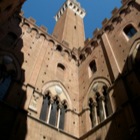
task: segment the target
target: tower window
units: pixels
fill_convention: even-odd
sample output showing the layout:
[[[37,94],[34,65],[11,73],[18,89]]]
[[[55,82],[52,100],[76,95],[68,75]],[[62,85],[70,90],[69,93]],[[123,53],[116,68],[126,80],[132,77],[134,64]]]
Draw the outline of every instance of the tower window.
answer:
[[[91,61],[88,68],[89,78],[93,75],[93,72],[94,74],[97,70],[96,63],[94,59],[93,61]]]
[[[76,26],[74,26],[74,29],[76,29]]]
[[[97,70],[96,63],[94,59],[93,61],[91,61],[89,65],[90,69],[92,72],[93,73],[95,73]]]
[[[130,24],[128,25],[124,28],[124,32],[127,36],[129,38],[133,37],[137,32],[137,30]]]

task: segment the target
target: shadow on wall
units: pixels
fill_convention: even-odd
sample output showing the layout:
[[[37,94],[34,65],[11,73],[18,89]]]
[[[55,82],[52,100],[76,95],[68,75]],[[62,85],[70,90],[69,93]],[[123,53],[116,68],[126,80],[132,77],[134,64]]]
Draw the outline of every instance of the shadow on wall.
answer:
[[[0,37],[0,139],[3,140],[9,140],[7,139],[14,140],[25,140],[26,135],[27,131],[27,113],[23,108],[24,105],[26,100],[26,91],[25,91],[23,86],[24,80],[24,70],[21,68],[24,61],[24,55],[21,51],[23,44],[22,35],[22,31],[19,25],[21,21],[20,17],[17,12],[15,15],[8,20],[7,23],[0,27],[3,32]]]
[[[113,96],[115,103],[116,108],[116,112],[113,117],[112,115],[112,120],[108,131],[105,139],[108,140],[109,140],[114,137],[115,137],[114,140],[116,139],[123,140],[136,140],[140,139],[140,91],[140,72],[140,44],[136,43],[135,42],[133,47],[132,45],[132,54],[127,59],[122,72],[122,75],[121,75],[117,78],[116,83],[114,87],[112,96]],[[133,59],[133,53],[135,53],[135,57]],[[137,48],[137,52],[136,54],[136,50]]]

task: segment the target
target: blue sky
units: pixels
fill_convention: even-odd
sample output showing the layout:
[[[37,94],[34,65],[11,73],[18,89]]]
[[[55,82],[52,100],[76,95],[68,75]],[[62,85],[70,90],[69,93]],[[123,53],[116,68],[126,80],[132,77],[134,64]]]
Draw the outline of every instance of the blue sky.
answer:
[[[82,7],[86,10],[86,16],[84,19],[85,28],[85,32],[86,38],[91,38],[94,30],[97,28],[101,28],[101,24],[104,18],[110,18],[111,16],[111,11],[116,7],[118,7],[118,9],[121,5],[121,0],[78,0],[78,2],[80,2]],[[24,15],[26,18],[31,17],[33,17],[36,21],[36,23],[38,26],[43,25],[47,27],[48,29],[49,34],[51,34],[54,28],[55,24],[55,22],[54,17],[61,6],[65,1],[66,0],[27,0],[24,5],[22,9],[24,11]]]

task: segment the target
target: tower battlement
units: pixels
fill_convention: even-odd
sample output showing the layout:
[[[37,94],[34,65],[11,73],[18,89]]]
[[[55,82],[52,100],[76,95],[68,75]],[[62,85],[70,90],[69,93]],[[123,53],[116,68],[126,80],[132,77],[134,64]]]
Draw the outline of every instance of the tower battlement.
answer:
[[[84,18],[86,14],[85,10],[81,7],[80,3],[75,0],[67,0],[62,6],[58,12],[57,13],[55,17],[55,20],[58,21],[63,14],[66,9],[69,8],[72,10],[78,15],[82,18]]]

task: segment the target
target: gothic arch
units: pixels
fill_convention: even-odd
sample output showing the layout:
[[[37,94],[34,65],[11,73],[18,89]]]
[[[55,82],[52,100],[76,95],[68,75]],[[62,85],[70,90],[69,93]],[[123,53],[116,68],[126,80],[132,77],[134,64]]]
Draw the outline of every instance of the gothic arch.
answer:
[[[88,98],[90,98],[89,94],[90,96],[90,92],[94,86],[95,85],[99,83],[101,83],[107,86],[108,87],[110,87],[111,83],[109,82],[110,81],[105,78],[101,77],[98,78],[94,79],[93,80],[89,86],[89,87],[86,93],[87,93],[84,100],[83,104],[83,108],[87,107],[88,103]]]
[[[110,98],[109,94],[108,89],[110,85],[110,84],[107,80],[103,79],[96,79],[95,81],[94,79],[90,86],[84,101],[84,105],[83,108],[85,108],[89,110],[89,117],[91,128],[95,127],[96,126],[106,119],[108,119],[106,118],[112,114],[112,110]]]
[[[61,82],[57,81],[49,81],[51,82],[47,82],[42,88],[42,94],[45,95],[45,94],[48,90],[49,89],[53,90],[51,92],[50,90],[52,97],[55,97],[57,95],[60,97],[61,101],[67,101],[68,105],[68,108],[71,109],[72,109],[72,105],[71,100],[69,96],[68,92],[65,87]],[[55,92],[52,92],[53,91]]]
[[[40,120],[45,121],[46,123],[51,125],[59,129],[65,130],[66,124],[67,118],[68,120],[67,113],[67,109],[69,109],[71,105],[69,97],[67,92],[63,85],[60,82],[56,81],[50,81],[44,85],[42,89],[43,99],[40,115]]]

